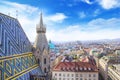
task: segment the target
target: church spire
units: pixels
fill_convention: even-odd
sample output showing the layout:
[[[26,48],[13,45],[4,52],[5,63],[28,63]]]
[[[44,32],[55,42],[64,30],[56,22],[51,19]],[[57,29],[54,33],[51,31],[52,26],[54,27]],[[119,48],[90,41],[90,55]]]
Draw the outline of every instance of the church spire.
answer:
[[[39,23],[36,28],[37,33],[46,33],[46,29],[43,23],[42,15],[42,11],[40,15],[40,19]]]
[[[43,23],[42,14],[41,12],[40,16],[39,20],[40,18],[40,20],[37,26],[36,31],[37,33],[34,45],[35,50],[35,54],[36,60],[38,60],[39,65],[43,73],[45,73],[49,71],[50,62],[49,61],[49,49],[48,42],[46,36],[46,29]],[[39,62],[40,60],[40,64]]]
[[[40,24],[39,22],[40,26],[43,26],[43,21],[42,17],[42,13],[41,11],[40,18]]]
[[[42,51],[44,48],[48,49],[48,44],[47,39],[45,33],[46,33],[46,29],[43,23],[42,14],[41,12],[40,16],[40,20],[37,26],[36,25],[36,30],[37,34],[35,42],[34,47],[38,48]]]

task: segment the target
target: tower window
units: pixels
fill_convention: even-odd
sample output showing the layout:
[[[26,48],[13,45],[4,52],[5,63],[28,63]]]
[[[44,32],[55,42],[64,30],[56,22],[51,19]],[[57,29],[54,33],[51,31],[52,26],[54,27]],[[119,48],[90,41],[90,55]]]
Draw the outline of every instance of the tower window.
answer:
[[[47,72],[45,67],[44,70],[45,74]]]
[[[46,58],[44,58],[44,64],[46,64]]]
[[[39,65],[40,61],[40,60],[38,59],[37,61]]]
[[[36,52],[39,53],[39,51]]]

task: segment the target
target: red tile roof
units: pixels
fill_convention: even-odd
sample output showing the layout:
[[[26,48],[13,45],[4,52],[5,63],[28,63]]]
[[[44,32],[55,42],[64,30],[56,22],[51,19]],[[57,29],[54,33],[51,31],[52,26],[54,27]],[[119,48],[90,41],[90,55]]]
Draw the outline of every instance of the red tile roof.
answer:
[[[84,52],[85,50],[88,54],[90,52],[91,48],[84,48]]]
[[[60,62],[60,63],[55,66],[54,65],[53,71],[64,71],[77,72],[97,72],[98,70],[96,66],[97,65],[90,64],[92,63],[84,62]]]

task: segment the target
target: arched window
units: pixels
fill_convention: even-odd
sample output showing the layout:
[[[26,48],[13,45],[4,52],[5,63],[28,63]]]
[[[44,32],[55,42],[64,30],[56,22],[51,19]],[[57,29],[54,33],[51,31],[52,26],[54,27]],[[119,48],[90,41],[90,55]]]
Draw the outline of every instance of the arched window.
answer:
[[[36,52],[39,53],[39,51]]]
[[[40,64],[40,60],[39,59],[37,60],[38,64]]]
[[[44,72],[46,73],[46,68],[44,68]]]
[[[44,58],[44,64],[46,64],[46,58]]]

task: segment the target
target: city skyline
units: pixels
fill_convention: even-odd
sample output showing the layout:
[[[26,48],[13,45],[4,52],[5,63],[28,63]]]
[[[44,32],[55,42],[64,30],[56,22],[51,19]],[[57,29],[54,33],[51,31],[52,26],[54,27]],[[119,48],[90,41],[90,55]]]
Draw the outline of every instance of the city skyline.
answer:
[[[111,39],[120,38],[120,14],[120,1],[118,0],[100,0],[102,1],[96,0],[57,0],[53,1],[41,0],[30,0],[32,1],[25,0],[27,1],[21,0],[2,0],[0,3],[0,8],[1,6],[0,12],[3,13],[7,14],[16,18],[17,17],[20,22],[21,25],[28,37],[31,42],[34,42],[36,33],[36,24],[40,23],[39,22],[40,16],[41,11],[43,14],[43,21],[47,28],[47,32],[46,32],[48,40],[57,41],[65,41],[84,40],[90,40],[107,39]],[[17,9],[17,13],[16,11]]]

